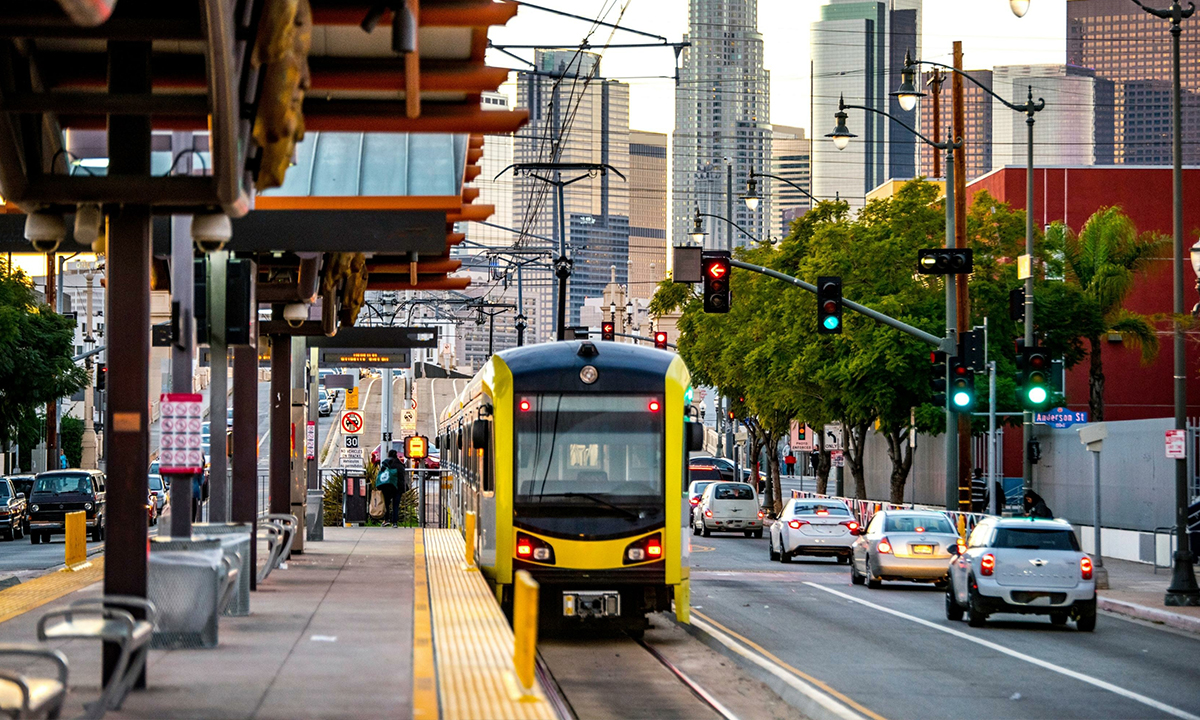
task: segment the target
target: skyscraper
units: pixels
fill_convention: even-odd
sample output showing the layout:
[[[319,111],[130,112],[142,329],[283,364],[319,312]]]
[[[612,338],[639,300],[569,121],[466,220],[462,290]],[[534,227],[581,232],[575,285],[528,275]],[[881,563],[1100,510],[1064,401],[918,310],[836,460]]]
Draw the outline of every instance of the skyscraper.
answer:
[[[964,80],[963,89],[965,127],[964,132],[966,176],[967,183],[992,171],[992,128],[993,99],[975,84]],[[919,175],[930,178],[945,176],[945,153],[920,142],[917,147],[919,156]],[[939,103],[939,134],[936,140],[943,142],[951,137],[953,129],[951,78],[947,75],[942,85]],[[928,82],[933,73],[923,73],[922,80],[926,83],[919,88],[928,94],[920,100],[920,130],[933,140],[933,92]],[[967,74],[989,88],[994,84],[993,73],[989,70],[969,70]],[[933,159],[935,154],[941,156],[939,172],[935,177]],[[1007,98],[1015,102],[1020,98]]]
[[[518,72],[517,101],[530,109],[530,122],[518,132],[514,142],[514,163],[547,162],[604,163],[629,176],[629,85],[600,77],[600,55],[580,51],[538,51],[535,56],[536,73]],[[574,182],[564,190],[564,222],[567,242],[574,267],[569,286],[568,324],[576,323],[583,296],[598,294],[610,277],[610,266],[616,266],[620,283],[627,281],[629,230],[629,184],[613,173]],[[557,256],[557,249],[549,239],[558,237],[554,187],[524,174],[513,179],[513,226],[524,233],[523,246],[549,249]],[[554,337],[554,286],[545,270],[526,274],[538,276],[540,292],[538,337],[544,340]],[[563,181],[585,173],[563,171]]]
[[[1098,77],[1093,70],[1067,65],[1000,65],[993,69],[994,91],[1002,97],[1023,101],[1028,98],[1031,86],[1033,99],[1045,99],[1046,108],[1037,114],[1034,132],[1034,165],[1104,165],[1113,163],[1114,145],[1113,81]],[[1008,165],[1025,165],[1027,136],[1025,117],[993,101],[993,168]]]
[[[726,218],[729,211],[728,186],[732,185],[732,217],[728,218],[756,238],[765,237],[772,210],[768,194],[758,212],[750,212],[737,197],[744,192],[751,168],[763,170],[770,162],[769,74],[763,67],[763,41],[757,30],[757,0],[689,0],[689,31],[683,39],[692,44],[683,50],[679,84],[676,90],[676,120],[672,151],[672,235],[674,244],[687,242],[695,210]],[[724,222],[708,220],[706,246],[720,248],[743,245],[749,240]],[[732,184],[727,175],[732,167]]]
[[[629,175],[630,195],[629,261],[628,284],[630,296],[649,299],[654,293],[657,283],[665,277],[667,254],[667,135],[660,133],[630,131],[630,169]]]
[[[804,128],[773,125],[772,156],[769,172],[793,182],[811,193],[810,143]],[[810,198],[786,183],[774,182],[774,199],[770,234],[779,238],[785,237],[789,232],[792,218],[802,215],[811,207]]]
[[[1098,76],[1115,82],[1112,106],[1115,120],[1114,141],[1114,163],[1169,164],[1171,160],[1170,138],[1171,112],[1169,90],[1172,77],[1170,37],[1167,24],[1126,0],[1070,0],[1066,3],[1067,25],[1067,64],[1094,69]],[[1181,48],[1181,85],[1184,91],[1184,121],[1183,140],[1186,158],[1191,151],[1193,163],[1200,144],[1200,129],[1195,118],[1196,104],[1200,98],[1200,43],[1196,42],[1194,30],[1185,22]],[[1161,124],[1166,119],[1166,148],[1162,147]],[[1167,92],[1164,98],[1163,85],[1146,84],[1140,81],[1161,81]],[[1127,86],[1134,94],[1127,94]]]
[[[841,96],[849,104],[871,107],[889,113],[915,127],[915,112],[905,112],[889,94],[899,83],[906,49],[920,57],[922,0],[832,0],[821,8],[821,18],[810,27],[810,43],[813,66],[813,137],[818,138],[813,147],[813,189],[818,198],[832,198],[837,194],[854,205],[861,205],[866,193],[889,178],[910,178],[916,174],[916,137],[880,115],[859,110],[849,110],[849,128],[858,136],[841,152],[822,136],[834,127],[834,116]]]

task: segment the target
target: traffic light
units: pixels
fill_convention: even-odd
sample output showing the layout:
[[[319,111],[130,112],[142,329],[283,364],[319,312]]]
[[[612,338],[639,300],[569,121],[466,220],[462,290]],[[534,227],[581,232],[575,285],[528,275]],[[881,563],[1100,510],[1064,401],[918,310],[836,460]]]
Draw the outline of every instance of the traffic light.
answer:
[[[967,360],[960,356],[955,358],[951,362],[950,400],[952,409],[958,412],[971,412],[974,407],[976,398],[975,389],[975,379],[974,372],[967,364]]]
[[[930,386],[931,394],[931,403],[940,407],[946,407],[946,375],[947,371],[946,360],[946,352],[938,350],[930,352],[931,368]]]
[[[428,441],[426,437],[421,435],[414,435],[405,438],[405,454],[408,459],[412,460],[425,458],[428,453]]]
[[[705,251],[702,256],[703,260],[703,308],[705,313],[728,313],[731,304],[730,279],[731,270],[730,255],[727,251]]]
[[[1009,298],[1009,315],[1011,320],[1015,322],[1023,322],[1025,315],[1025,291],[1023,287],[1019,287],[1010,291]]]
[[[1045,347],[1034,346],[1021,348],[1020,366],[1022,373],[1019,391],[1021,403],[1025,409],[1030,411],[1043,410],[1051,405],[1052,395],[1052,386],[1050,374],[1052,362],[1048,352]]]
[[[918,274],[970,274],[973,270],[973,255],[971,249],[948,248],[918,249]]]
[[[664,331],[656,331],[654,334],[654,346],[659,349],[666,350],[667,348],[667,333]]]
[[[958,357],[964,366],[973,371],[981,372],[987,370],[987,364],[984,349],[984,342],[983,332],[979,330],[973,330],[960,333]]]
[[[842,281],[840,277],[828,276],[820,276],[817,283],[817,299],[818,321],[817,330],[819,334],[840,334],[842,330]]]
[[[615,341],[615,327],[613,322],[606,321],[602,322],[601,333],[601,339],[604,341]]]
[[[102,391],[106,390],[107,380],[107,368],[106,363],[97,363],[95,389]]]

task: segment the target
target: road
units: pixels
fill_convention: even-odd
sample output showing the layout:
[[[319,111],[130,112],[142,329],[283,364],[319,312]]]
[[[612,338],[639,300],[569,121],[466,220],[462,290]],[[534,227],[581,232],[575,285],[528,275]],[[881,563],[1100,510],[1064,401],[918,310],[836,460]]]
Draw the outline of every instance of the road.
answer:
[[[850,585],[848,567],[823,558],[782,564],[768,560],[767,540],[717,535],[693,539],[691,598],[695,612],[750,640],[797,669],[829,685],[870,712],[868,717],[896,720],[944,718],[1200,718],[1200,638],[1103,613],[1094,634],[1056,626],[1040,616],[993,615],[984,628],[945,620],[943,594],[929,586],[887,582],[879,591]]]

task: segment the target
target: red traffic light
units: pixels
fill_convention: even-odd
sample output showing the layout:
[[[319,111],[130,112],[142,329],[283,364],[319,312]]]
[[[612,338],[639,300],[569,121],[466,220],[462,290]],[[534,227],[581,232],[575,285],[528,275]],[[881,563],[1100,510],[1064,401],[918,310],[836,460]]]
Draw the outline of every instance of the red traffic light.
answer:
[[[664,331],[658,331],[654,333],[654,344],[656,348],[662,349],[666,349],[667,345],[667,333]]]
[[[708,275],[715,279],[721,279],[729,272],[729,268],[724,260],[717,260],[709,263],[706,271]]]

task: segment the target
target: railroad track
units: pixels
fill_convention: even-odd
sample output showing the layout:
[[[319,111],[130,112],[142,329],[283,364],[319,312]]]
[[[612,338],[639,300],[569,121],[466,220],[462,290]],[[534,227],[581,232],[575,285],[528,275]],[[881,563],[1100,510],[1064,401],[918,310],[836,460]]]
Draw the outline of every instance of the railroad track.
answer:
[[[736,716],[710,692],[671,661],[650,642],[621,634],[601,635],[579,633],[575,636],[555,637],[539,641],[537,672],[549,699],[561,720],[595,720],[641,718],[696,720],[711,718],[722,720],[738,720]],[[637,706],[631,706],[630,698],[636,698]]]

